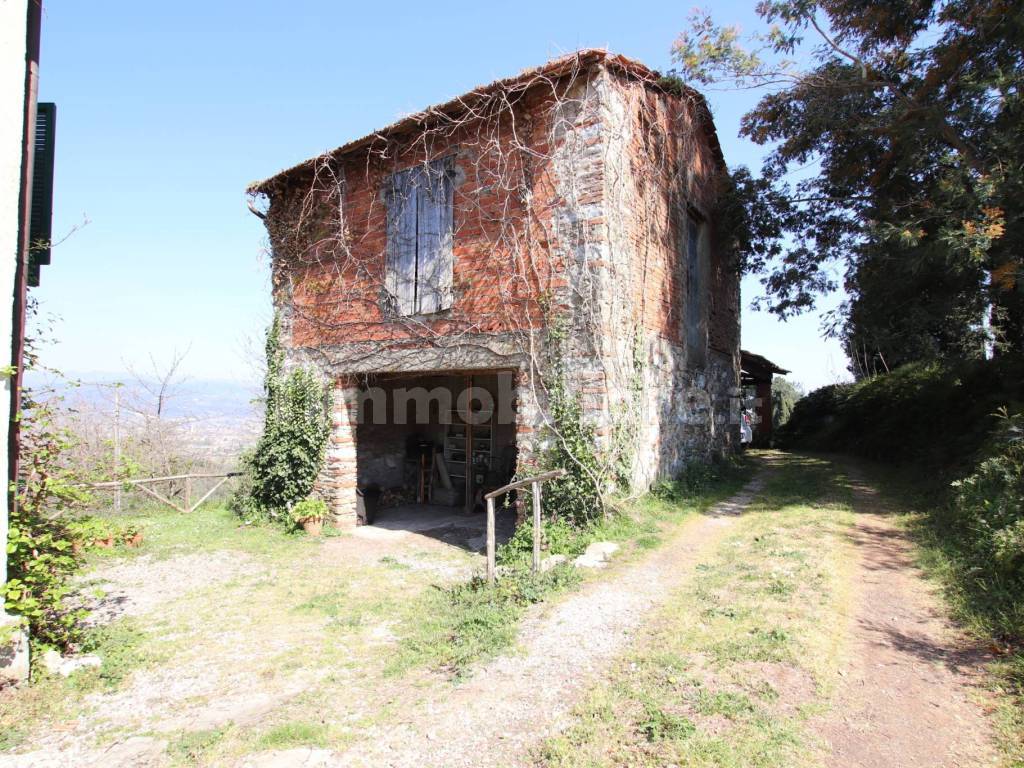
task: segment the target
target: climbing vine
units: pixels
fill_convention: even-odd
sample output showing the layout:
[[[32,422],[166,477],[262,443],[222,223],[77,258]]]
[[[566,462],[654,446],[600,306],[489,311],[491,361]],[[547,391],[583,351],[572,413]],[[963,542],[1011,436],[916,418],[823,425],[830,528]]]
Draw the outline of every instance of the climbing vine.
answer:
[[[232,508],[243,518],[250,521],[289,521],[287,513],[292,505],[308,497],[323,466],[329,434],[327,389],[313,371],[302,366],[286,372],[284,365],[284,352],[281,345],[279,316],[275,314],[266,341],[267,372],[264,385],[266,413],[263,432],[254,450],[244,458],[244,478],[232,500]]]

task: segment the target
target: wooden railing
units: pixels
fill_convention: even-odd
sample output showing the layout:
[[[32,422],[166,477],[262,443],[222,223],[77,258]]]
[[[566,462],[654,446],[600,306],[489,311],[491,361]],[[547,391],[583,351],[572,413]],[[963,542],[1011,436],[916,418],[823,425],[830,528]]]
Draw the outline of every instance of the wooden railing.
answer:
[[[148,478],[132,479],[83,484],[91,490],[116,489],[133,486],[163,503],[182,513],[192,513],[231,477],[241,476],[242,472],[231,472],[227,473],[197,473]],[[169,483],[180,480],[184,480],[184,506],[180,506],[168,497],[149,487],[148,484]],[[220,478],[196,503],[191,504],[191,480],[196,479],[211,479]]]
[[[557,469],[506,485],[485,495],[487,514],[487,581],[492,584],[495,580],[496,564],[495,510],[495,498],[511,491],[532,486],[533,541],[532,570],[535,574],[540,571],[541,563],[540,557],[541,535],[541,483],[561,477],[566,474],[566,469]]]

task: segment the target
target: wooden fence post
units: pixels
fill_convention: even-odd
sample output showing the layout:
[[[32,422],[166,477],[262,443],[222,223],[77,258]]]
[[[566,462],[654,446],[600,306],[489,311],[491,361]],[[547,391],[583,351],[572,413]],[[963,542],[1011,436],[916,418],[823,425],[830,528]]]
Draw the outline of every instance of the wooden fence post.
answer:
[[[495,514],[494,499],[489,496],[486,500],[487,526],[487,580],[489,584],[493,584],[495,580],[495,570],[496,572],[495,557],[496,540],[495,533]]]
[[[534,573],[539,573],[541,566],[540,554],[541,548],[541,492],[540,483],[535,481],[532,485],[533,509],[533,552],[532,569]]]
[[[566,474],[566,469],[556,469],[509,484],[485,494],[487,509],[487,582],[493,584],[496,576],[495,555],[495,514],[494,499],[513,490],[524,488],[528,485],[532,487],[533,507],[533,543],[532,572],[537,573],[540,569],[541,517],[541,482],[560,478]]]

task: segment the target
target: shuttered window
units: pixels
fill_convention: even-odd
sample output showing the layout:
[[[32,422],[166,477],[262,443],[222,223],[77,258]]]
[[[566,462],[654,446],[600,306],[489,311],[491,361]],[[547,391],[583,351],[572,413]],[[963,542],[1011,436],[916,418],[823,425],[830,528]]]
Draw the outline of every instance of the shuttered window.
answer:
[[[452,301],[453,253],[453,164],[451,158],[444,158],[393,174],[387,196],[388,219],[386,287],[395,313],[399,315],[428,314],[451,308]]]
[[[56,105],[52,103],[38,103],[35,132],[29,234],[29,257],[27,278],[29,286],[35,287],[39,286],[41,266],[50,264],[51,256],[52,222]]]

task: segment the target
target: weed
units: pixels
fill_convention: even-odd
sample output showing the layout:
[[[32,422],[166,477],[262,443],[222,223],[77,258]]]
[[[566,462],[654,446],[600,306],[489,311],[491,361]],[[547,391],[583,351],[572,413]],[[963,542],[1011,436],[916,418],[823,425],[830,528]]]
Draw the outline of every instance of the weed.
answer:
[[[472,663],[495,655],[511,645],[516,635],[518,621],[526,607],[572,587],[580,581],[579,573],[570,566],[563,565],[541,574],[534,574],[524,569],[508,569],[493,587],[477,577],[468,583],[445,590],[438,590],[428,597],[429,606],[412,621],[407,621],[399,653],[388,665],[388,672],[395,674],[424,663],[458,678],[465,674]]]
[[[95,654],[101,659],[101,665],[97,668],[86,668],[73,674],[69,680],[72,687],[82,691],[117,688],[132,672],[157,659],[141,649],[148,637],[135,621],[128,619],[123,619],[113,624],[93,629],[87,634],[83,646],[84,651]]]

